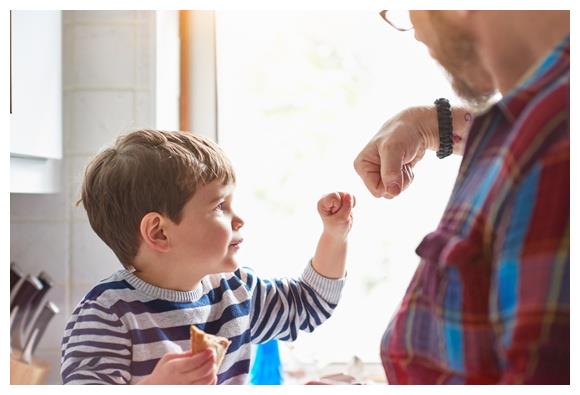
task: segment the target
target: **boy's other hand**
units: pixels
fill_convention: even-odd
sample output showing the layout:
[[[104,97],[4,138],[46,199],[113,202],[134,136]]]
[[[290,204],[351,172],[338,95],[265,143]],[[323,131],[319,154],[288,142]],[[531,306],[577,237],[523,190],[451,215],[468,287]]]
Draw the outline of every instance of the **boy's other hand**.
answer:
[[[150,375],[144,378],[139,384],[196,384],[211,385],[216,384],[217,380],[216,359],[215,351],[208,349],[193,355],[191,351],[180,353],[167,353],[161,358]]]
[[[334,192],[324,195],[319,201],[317,207],[324,226],[324,232],[336,236],[346,237],[351,228],[353,220],[352,211],[356,203],[355,196],[345,192]]]

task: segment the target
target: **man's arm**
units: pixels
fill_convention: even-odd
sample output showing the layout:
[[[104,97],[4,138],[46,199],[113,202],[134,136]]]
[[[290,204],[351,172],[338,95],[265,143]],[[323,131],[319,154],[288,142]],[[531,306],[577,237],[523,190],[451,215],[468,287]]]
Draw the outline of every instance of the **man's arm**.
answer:
[[[398,195],[409,186],[413,179],[413,174],[412,170],[415,164],[423,158],[426,150],[439,150],[439,135],[437,117],[437,112],[434,106],[410,107],[402,111],[387,121],[359,154],[354,162],[355,169],[371,193],[376,197],[392,198]],[[452,107],[453,131],[453,152],[462,155],[468,131],[472,122],[473,116],[469,109],[458,107]]]

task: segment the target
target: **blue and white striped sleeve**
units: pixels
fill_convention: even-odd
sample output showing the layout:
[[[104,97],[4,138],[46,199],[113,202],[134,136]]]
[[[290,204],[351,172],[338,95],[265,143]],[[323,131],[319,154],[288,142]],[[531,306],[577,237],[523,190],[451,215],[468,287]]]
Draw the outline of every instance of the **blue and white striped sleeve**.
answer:
[[[85,299],[77,308],[66,326],[62,343],[61,370],[61,376],[63,384],[128,384],[131,378],[130,370],[131,356],[131,341],[128,331],[119,318],[111,309],[102,305],[95,300]]]
[[[250,311],[250,327],[252,343],[262,343],[272,339],[289,340],[296,340],[298,330],[309,332],[329,318],[338,303],[345,279],[329,279],[318,274],[309,263],[299,279],[282,278],[266,280],[255,276],[249,271],[243,271],[250,289],[252,301]]]

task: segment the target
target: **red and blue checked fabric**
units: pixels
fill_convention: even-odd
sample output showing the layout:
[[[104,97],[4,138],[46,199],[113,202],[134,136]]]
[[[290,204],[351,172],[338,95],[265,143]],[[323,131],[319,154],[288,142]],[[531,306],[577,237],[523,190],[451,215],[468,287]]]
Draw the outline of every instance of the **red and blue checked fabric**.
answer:
[[[570,327],[569,322],[570,290],[570,133],[569,36],[549,54],[529,78],[486,112],[476,118],[470,132],[454,189],[438,228],[423,239],[416,251],[421,261],[398,310],[382,338],[381,357],[389,383],[434,384],[484,384],[499,383],[570,384]]]

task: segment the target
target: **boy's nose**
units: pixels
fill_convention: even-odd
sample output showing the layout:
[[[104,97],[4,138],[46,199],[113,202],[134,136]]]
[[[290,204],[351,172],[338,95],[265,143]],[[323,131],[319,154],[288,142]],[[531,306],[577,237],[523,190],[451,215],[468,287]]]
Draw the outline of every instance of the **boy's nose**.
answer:
[[[232,226],[233,230],[238,230],[244,225],[244,221],[238,216],[234,216],[234,217],[232,220]]]

